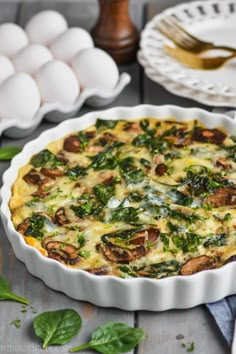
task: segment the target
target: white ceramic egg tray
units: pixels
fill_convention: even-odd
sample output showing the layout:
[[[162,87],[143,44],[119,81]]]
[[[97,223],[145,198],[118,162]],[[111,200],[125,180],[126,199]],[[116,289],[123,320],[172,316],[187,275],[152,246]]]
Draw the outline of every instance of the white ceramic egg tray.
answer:
[[[79,111],[85,103],[92,107],[98,108],[109,104],[116,99],[116,98],[122,91],[126,85],[128,85],[131,80],[130,75],[126,73],[122,73],[119,78],[119,80],[115,88],[111,91],[96,89],[87,89],[81,92],[74,104],[70,106],[66,106],[61,104],[55,103],[47,103],[42,105],[39,109],[31,121],[22,121],[16,118],[15,119],[5,120],[0,121],[0,137],[3,132],[7,136],[13,138],[19,138],[24,137],[30,134],[40,123],[44,118],[49,121],[55,123],[59,123],[75,115],[76,111],[78,113]]]
[[[14,106],[13,99],[16,91],[11,91],[12,97],[8,96],[9,86],[5,89],[7,93],[1,100],[8,105],[7,109],[2,109],[1,113],[0,128],[0,135],[4,134],[12,138],[20,138],[28,135],[39,125],[43,118],[54,123],[58,123],[75,115],[82,107],[85,103],[90,106],[95,107],[102,107],[112,102],[121,92],[131,79],[130,75],[126,73],[119,75],[115,62],[108,55],[104,53],[112,63],[115,69],[115,80],[113,74],[113,84],[108,86],[95,83],[89,84],[81,83],[76,72],[72,67],[72,60],[77,54],[85,49],[92,49],[94,45],[89,33],[79,28],[80,32],[80,37],[73,32],[64,39],[64,46],[62,51],[62,37],[71,30],[75,31],[76,29],[69,28],[65,18],[59,13],[55,11],[46,10],[35,15],[26,23],[25,30],[18,26],[7,23],[0,26],[0,55],[11,61],[14,67],[14,73],[10,71],[8,76],[4,76],[7,72],[7,67],[1,66],[3,79],[1,82],[2,87],[16,74],[23,72],[29,74],[35,81],[38,87],[41,100],[40,108],[37,104],[34,110],[30,111],[30,116],[26,119],[22,119],[21,107],[24,107],[24,103],[18,97],[19,104]],[[40,91],[40,86],[35,76],[48,64],[50,60],[58,60],[67,64],[73,74],[78,82],[79,87],[84,87],[75,100],[69,100],[67,104],[56,96],[46,97]],[[35,72],[26,71],[28,70],[24,64],[27,63],[26,57],[20,60],[17,65],[14,61],[19,53],[31,44],[41,44],[48,50],[52,58],[42,62]],[[104,74],[105,79],[111,80],[107,66],[102,65],[105,72],[97,69],[97,71]],[[23,96],[26,103],[32,102],[30,95],[30,89]],[[71,81],[63,80],[63,87],[66,91]],[[28,55],[28,63],[33,63],[34,56]],[[56,45],[57,42],[57,54],[52,50],[51,45]],[[65,53],[70,53],[71,57],[65,58]],[[99,56],[97,52],[95,59],[99,61]],[[80,71],[84,73],[84,66],[82,65]],[[14,107],[13,111],[9,112],[9,107]],[[18,86],[16,90],[20,90],[22,86]],[[40,25],[42,31],[38,31]],[[76,94],[72,97],[76,98]]]

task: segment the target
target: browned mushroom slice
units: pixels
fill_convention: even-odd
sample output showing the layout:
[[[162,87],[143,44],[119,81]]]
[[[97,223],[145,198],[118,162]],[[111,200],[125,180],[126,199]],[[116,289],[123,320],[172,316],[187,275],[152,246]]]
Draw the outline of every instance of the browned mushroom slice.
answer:
[[[63,149],[68,152],[73,152],[75,153],[80,152],[80,142],[77,137],[78,136],[73,135],[68,137],[64,140],[64,142]]]
[[[135,122],[128,122],[126,123],[125,123],[124,127],[124,131],[128,131],[139,132],[141,130],[139,124]]]
[[[223,132],[217,129],[211,129],[201,128],[197,128],[196,130],[195,128],[192,138],[196,141],[198,141],[204,143],[210,143],[218,145],[221,145],[225,139],[226,138],[226,134]]]
[[[213,257],[205,256],[204,255],[202,256],[194,257],[188,260],[182,267],[180,271],[180,274],[183,275],[189,275],[194,274],[200,272],[204,270],[208,270],[216,268],[217,264],[216,259],[212,258]]]
[[[56,212],[54,217],[55,219],[57,224],[62,225],[69,224],[70,222],[66,215],[65,210],[63,207],[60,207]]]
[[[64,176],[64,171],[62,169],[56,168],[53,169],[49,168],[41,168],[40,172],[45,176],[49,177],[50,178],[55,179],[56,177],[60,177]]]
[[[41,183],[42,181],[42,179],[40,175],[37,171],[38,170],[32,169],[22,178],[26,181],[24,182],[26,182],[30,184],[37,185]]]
[[[159,229],[150,228],[145,230],[135,229],[131,229],[123,231],[115,232],[109,234],[103,235],[101,239],[102,241],[100,248],[108,259],[115,262],[122,263],[126,263],[144,256],[150,251],[150,247],[154,245],[157,241],[159,237],[160,231]]]
[[[102,137],[100,137],[98,141],[99,145],[106,146],[104,145],[110,144],[116,141],[116,139],[114,135],[108,132],[105,132]]]
[[[214,194],[204,199],[204,202],[208,203],[214,206],[215,207],[229,206],[236,205],[236,189],[231,187],[221,187],[223,188],[218,188],[214,193]]]
[[[218,158],[215,162],[216,167],[223,168],[221,169],[228,170],[232,168],[232,167],[231,163],[222,158]]]
[[[101,266],[103,267],[90,269],[86,269],[84,270],[92,274],[97,275],[106,275],[110,273],[110,267],[105,266]]]
[[[28,218],[24,219],[25,220],[21,223],[17,225],[16,230],[21,233],[24,234],[25,234],[25,233],[28,228],[30,224],[29,220],[29,216]]]
[[[65,263],[68,264],[72,265],[76,264],[79,260],[80,258],[78,254],[77,249],[76,247],[67,243],[62,242],[58,241],[52,241],[54,240],[41,244],[44,244],[46,249],[48,253],[48,258],[52,258]]]
[[[155,169],[155,173],[159,176],[162,176],[167,172],[168,168],[164,163],[161,163],[157,165]]]
[[[101,182],[102,184],[107,185],[113,185],[115,182],[115,177],[113,176],[111,176],[107,178]]]
[[[95,137],[96,136],[96,132],[94,129],[93,131],[89,131],[85,133],[86,138],[91,139]]]
[[[36,191],[30,195],[35,196],[42,198],[50,194],[50,190],[54,187],[55,183],[51,178],[44,178],[43,180]]]

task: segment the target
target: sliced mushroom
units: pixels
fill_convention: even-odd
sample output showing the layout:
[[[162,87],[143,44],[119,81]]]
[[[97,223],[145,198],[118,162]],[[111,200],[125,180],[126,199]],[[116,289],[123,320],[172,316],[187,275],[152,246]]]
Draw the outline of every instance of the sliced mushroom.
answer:
[[[86,138],[91,139],[95,137],[96,136],[96,132],[94,129],[93,131],[89,131],[85,133]]]
[[[168,168],[164,163],[160,163],[162,164],[158,164],[155,169],[155,173],[159,176],[162,176],[167,172]]]
[[[41,168],[40,172],[45,176],[46,176],[50,178],[55,179],[56,177],[60,177],[64,176],[64,170],[57,168],[52,169],[48,168]]]
[[[115,182],[115,177],[113,176],[111,176],[107,178],[101,182],[102,184],[107,185],[113,185]]]
[[[214,206],[215,207],[229,206],[236,205],[236,189],[231,187],[220,187],[222,188],[218,188],[214,193],[214,194],[204,199],[204,202],[208,203]]]
[[[42,181],[42,179],[40,175],[37,170],[33,169],[31,169],[23,178],[27,183],[35,185],[39,185]]]
[[[46,243],[44,239],[44,242],[42,242],[42,246],[46,249],[48,253],[48,257],[67,264],[73,265],[77,263],[79,263],[78,262],[80,258],[76,247],[70,244],[58,241],[49,240],[48,239]]]
[[[80,142],[77,137],[78,136],[73,135],[68,137],[64,140],[64,142],[63,149],[68,152],[72,152],[75,153],[80,152]]]
[[[51,178],[47,178],[47,177],[43,179],[41,183],[38,187],[38,188],[35,192],[30,195],[35,196],[42,198],[50,194],[50,190],[54,187],[55,183]]]
[[[221,145],[224,141],[226,137],[226,134],[223,132],[217,129],[211,129],[201,128],[197,128],[196,130],[195,128],[192,138],[196,141],[198,141],[204,143],[210,143],[218,145]]]
[[[84,270],[92,274],[97,275],[105,275],[109,274],[111,270],[110,267],[105,266],[101,266],[103,267],[90,269],[86,269]]]
[[[139,124],[135,122],[127,122],[124,126],[124,131],[128,131],[139,132],[141,130]]]
[[[116,141],[116,139],[114,135],[108,132],[105,132],[102,137],[100,137],[98,141],[99,145],[106,146],[104,145],[110,144]]]
[[[65,208],[61,207],[56,211],[54,218],[55,218],[57,224],[62,225],[69,224],[70,222],[70,221],[67,217],[65,212]]]
[[[24,219],[25,220],[21,223],[17,225],[16,230],[21,233],[24,234],[25,234],[25,233],[28,228],[30,224],[29,220],[29,216],[28,218]]]
[[[222,158],[218,158],[215,162],[216,167],[222,168],[222,169],[226,170],[230,170],[232,167],[231,163]]]
[[[152,247],[157,241],[159,237],[160,233],[159,229],[150,228],[145,230],[135,229],[128,230],[124,231],[107,234],[102,236],[102,242],[100,248],[103,252],[106,257],[111,261],[122,263],[127,263],[133,260],[141,257],[146,255],[150,250],[150,243]]]
[[[216,259],[208,256],[203,255],[203,256],[194,257],[188,260],[182,267],[180,271],[180,274],[183,275],[189,275],[194,274],[200,272],[204,270],[208,270],[216,268],[217,264],[217,263]]]

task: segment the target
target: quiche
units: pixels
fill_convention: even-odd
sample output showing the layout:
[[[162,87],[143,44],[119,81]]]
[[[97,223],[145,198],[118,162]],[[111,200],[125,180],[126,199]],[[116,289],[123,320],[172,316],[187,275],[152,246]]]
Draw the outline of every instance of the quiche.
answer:
[[[27,244],[35,248],[46,257],[51,258],[71,268],[78,268],[96,275],[113,275],[124,278],[137,277],[145,277],[158,279],[176,275],[190,275],[204,270],[217,268],[236,259],[236,137],[230,135],[220,128],[209,129],[197,120],[181,122],[171,118],[163,120],[146,118],[129,121],[121,120],[97,120],[95,125],[52,142],[44,149],[32,157],[28,163],[19,170],[18,176],[13,186],[10,207],[15,228],[22,236]]]

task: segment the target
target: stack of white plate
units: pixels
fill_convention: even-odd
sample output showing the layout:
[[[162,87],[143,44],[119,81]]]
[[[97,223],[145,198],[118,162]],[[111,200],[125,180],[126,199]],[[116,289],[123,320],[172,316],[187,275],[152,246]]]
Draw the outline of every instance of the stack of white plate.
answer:
[[[157,29],[156,26],[163,17],[171,16],[190,32],[203,40],[213,42],[219,45],[227,45],[236,48],[236,0],[206,0],[186,3],[170,8],[158,15],[148,22],[141,35],[140,50],[138,53],[138,61],[144,67],[145,73],[149,78],[165,87],[170,92],[180,96],[186,97],[207,105],[216,106],[236,107],[236,58],[229,61],[223,66],[216,70],[194,70],[185,66],[167,55],[163,49],[163,44],[171,44]]]

